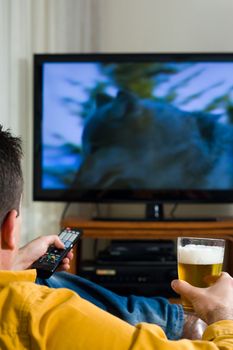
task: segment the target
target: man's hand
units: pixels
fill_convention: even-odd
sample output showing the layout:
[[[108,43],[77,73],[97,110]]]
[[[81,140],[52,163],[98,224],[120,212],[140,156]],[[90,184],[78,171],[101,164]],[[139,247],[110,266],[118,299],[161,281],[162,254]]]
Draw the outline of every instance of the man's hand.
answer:
[[[191,302],[195,311],[200,318],[208,324],[210,324],[222,320],[233,320],[233,278],[227,273],[223,272],[215,284],[207,288],[200,288],[194,287],[185,281],[177,280],[172,281],[172,287],[177,293],[186,298]]]
[[[49,246],[52,245],[56,246],[59,249],[63,249],[64,245],[63,244],[57,235],[49,235],[47,236],[42,236],[33,240],[27,244],[23,247],[19,249],[17,256],[15,258],[13,265],[13,270],[24,270],[30,268],[31,265],[44,254],[45,254]],[[69,270],[70,266],[70,262],[73,258],[73,253],[71,250],[63,260],[59,268],[60,271],[65,271]]]

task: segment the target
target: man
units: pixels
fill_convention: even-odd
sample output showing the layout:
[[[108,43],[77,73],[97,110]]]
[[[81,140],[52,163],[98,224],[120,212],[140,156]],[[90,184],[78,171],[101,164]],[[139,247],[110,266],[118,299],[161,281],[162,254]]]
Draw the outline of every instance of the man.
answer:
[[[161,328],[153,324],[143,323],[133,326],[104,311],[67,289],[53,289],[35,284],[36,274],[35,270],[21,271],[12,271],[22,260],[22,251],[18,251],[18,245],[20,226],[20,199],[22,191],[22,176],[20,164],[21,150],[19,139],[12,137],[9,132],[4,132],[0,127],[0,267],[0,308],[1,312],[0,325],[0,349],[7,349],[83,349],[88,350],[97,349],[129,349],[134,350],[149,349],[185,349],[200,350],[233,349],[233,279],[225,272],[212,287],[204,289],[195,288],[182,281],[173,281],[172,286],[174,290],[189,299],[198,315],[209,325],[203,336],[204,341],[190,341],[186,340],[168,341]],[[54,237],[48,241],[61,247],[61,243]]]

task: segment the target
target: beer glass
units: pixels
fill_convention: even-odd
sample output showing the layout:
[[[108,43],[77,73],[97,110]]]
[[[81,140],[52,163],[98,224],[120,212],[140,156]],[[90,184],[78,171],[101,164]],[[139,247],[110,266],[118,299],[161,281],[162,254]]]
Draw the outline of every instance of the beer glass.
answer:
[[[178,237],[177,249],[178,271],[178,275],[179,279],[183,280],[189,283],[194,286],[202,288],[207,287],[214,283],[216,281],[222,270],[223,263],[224,257],[225,241],[222,239],[202,238],[185,237]],[[192,306],[187,299],[181,298],[184,310],[189,312],[193,312]]]

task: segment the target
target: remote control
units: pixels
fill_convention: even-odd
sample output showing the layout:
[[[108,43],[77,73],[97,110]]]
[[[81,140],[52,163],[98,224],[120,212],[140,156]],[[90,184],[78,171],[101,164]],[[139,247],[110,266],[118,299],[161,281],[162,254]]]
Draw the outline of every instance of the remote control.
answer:
[[[32,264],[31,268],[37,269],[37,277],[43,278],[47,279],[53,274],[58,267],[60,263],[67,254],[77,242],[81,238],[82,232],[80,229],[72,227],[73,228],[67,227],[62,230],[58,236],[63,243],[66,249],[59,249],[52,245],[48,248],[47,252],[36,261]]]

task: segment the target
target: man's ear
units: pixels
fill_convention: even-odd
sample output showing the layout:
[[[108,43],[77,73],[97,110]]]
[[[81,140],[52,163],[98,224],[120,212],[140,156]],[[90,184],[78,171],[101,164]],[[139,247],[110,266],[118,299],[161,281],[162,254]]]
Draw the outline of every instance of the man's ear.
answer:
[[[15,230],[17,218],[18,214],[16,210],[11,210],[7,215],[4,220],[1,229],[1,248],[7,250],[14,250],[16,246],[15,239]]]

